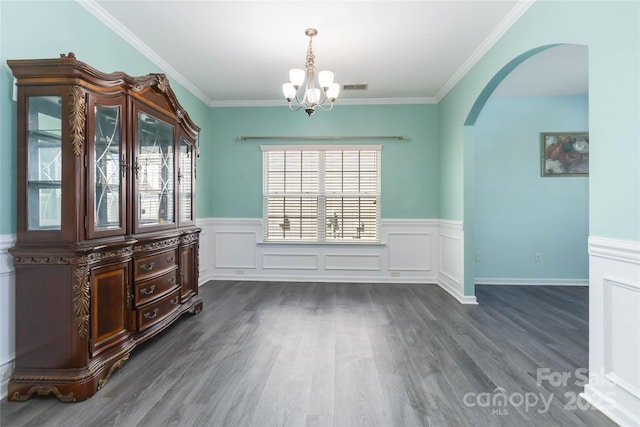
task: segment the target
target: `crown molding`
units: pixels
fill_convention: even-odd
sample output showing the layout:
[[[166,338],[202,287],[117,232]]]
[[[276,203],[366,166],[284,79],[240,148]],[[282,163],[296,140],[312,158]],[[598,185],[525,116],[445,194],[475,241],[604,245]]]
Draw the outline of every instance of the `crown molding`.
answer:
[[[424,97],[420,98],[382,98],[360,99],[338,99],[334,106],[351,105],[396,105],[419,104],[436,104],[437,102],[436,98],[432,97]],[[208,103],[208,107],[286,107],[287,105],[286,100],[262,100],[258,101],[246,100],[244,101],[212,101]]]
[[[338,99],[339,105],[384,105],[395,104],[399,105],[406,104],[433,104],[437,103],[436,98],[432,97],[415,97],[413,98],[383,98],[361,99]]]
[[[93,0],[76,0],[76,2],[99,20],[106,26],[113,31],[148,59],[156,65],[176,82],[180,84],[188,91],[203,102],[204,104],[209,105],[212,101],[200,90],[166,61],[116,19]]]
[[[535,2],[535,0],[520,0],[511,10],[507,15],[489,35],[445,84],[435,96],[436,103],[441,101],[449,92],[477,63],[497,42],[524,14]]]
[[[284,100],[276,100],[216,101],[211,99],[123,25],[93,0],[74,0],[80,5],[156,65],[165,73],[209,107],[253,107],[286,106]],[[446,83],[434,97],[402,98],[343,99],[339,99],[339,105],[396,105],[419,104],[436,104],[442,100],[454,86],[458,83],[502,36],[513,26],[536,0],[519,0],[507,15]]]

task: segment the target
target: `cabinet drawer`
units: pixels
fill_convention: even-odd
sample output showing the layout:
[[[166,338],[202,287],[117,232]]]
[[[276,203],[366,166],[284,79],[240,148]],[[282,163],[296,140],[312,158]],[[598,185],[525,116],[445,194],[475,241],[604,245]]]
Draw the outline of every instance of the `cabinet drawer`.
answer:
[[[172,291],[178,284],[177,269],[174,270],[155,278],[136,283],[135,288],[135,305],[138,307],[162,296],[168,292]]]
[[[134,260],[135,278],[137,280],[151,277],[160,274],[177,266],[175,249],[167,251]]]
[[[176,288],[174,291],[155,302],[153,302],[144,307],[137,309],[137,315],[138,331],[141,331],[151,326],[160,321],[178,309],[180,305],[180,289]]]

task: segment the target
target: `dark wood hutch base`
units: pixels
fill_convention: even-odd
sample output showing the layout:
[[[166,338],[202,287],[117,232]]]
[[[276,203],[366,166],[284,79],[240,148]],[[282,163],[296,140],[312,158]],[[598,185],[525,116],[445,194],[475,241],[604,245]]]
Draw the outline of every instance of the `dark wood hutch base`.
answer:
[[[123,365],[137,345],[159,333],[185,313],[197,314],[202,310],[202,298],[198,295],[199,229],[195,225],[195,185],[198,129],[178,102],[165,76],[159,73],[137,78],[121,73],[105,74],[79,61],[70,53],[57,59],[8,61],[18,84],[18,212],[17,243],[10,251],[14,258],[16,281],[16,367],[9,381],[8,400],[23,401],[35,395],[54,395],[64,402],[84,401],[104,386],[112,373]]]

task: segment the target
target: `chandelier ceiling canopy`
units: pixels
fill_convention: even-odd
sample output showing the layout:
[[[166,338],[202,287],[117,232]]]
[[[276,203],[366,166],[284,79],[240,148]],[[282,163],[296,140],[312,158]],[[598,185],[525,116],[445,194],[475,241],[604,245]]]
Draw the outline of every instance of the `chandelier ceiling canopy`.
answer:
[[[310,38],[306,58],[305,69],[290,69],[289,74],[290,82],[282,85],[284,95],[291,111],[297,111],[303,108],[306,113],[310,116],[315,112],[316,107],[322,110],[327,111],[331,110],[340,90],[340,85],[334,82],[334,73],[330,71],[320,71],[316,82],[315,67],[315,56],[313,52],[312,40],[318,33],[317,29],[313,28],[307,28],[304,33]]]

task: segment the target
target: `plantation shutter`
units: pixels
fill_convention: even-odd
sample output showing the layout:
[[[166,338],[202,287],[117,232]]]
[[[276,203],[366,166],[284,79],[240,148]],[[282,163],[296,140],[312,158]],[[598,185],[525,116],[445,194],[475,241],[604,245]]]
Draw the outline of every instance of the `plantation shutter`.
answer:
[[[325,176],[325,197],[327,226],[326,235],[327,240],[351,238],[358,239],[375,240],[377,236],[378,210],[378,151],[368,150],[354,150],[334,151],[326,151]]]
[[[267,222],[266,231],[266,237],[271,238],[312,240],[317,238],[318,198],[318,186],[319,180],[318,169],[318,152],[293,150],[291,151],[269,151],[265,153],[266,176],[266,218]]]
[[[264,162],[264,240],[346,241],[378,241],[379,206],[380,154],[381,146],[286,146],[263,146]]]

